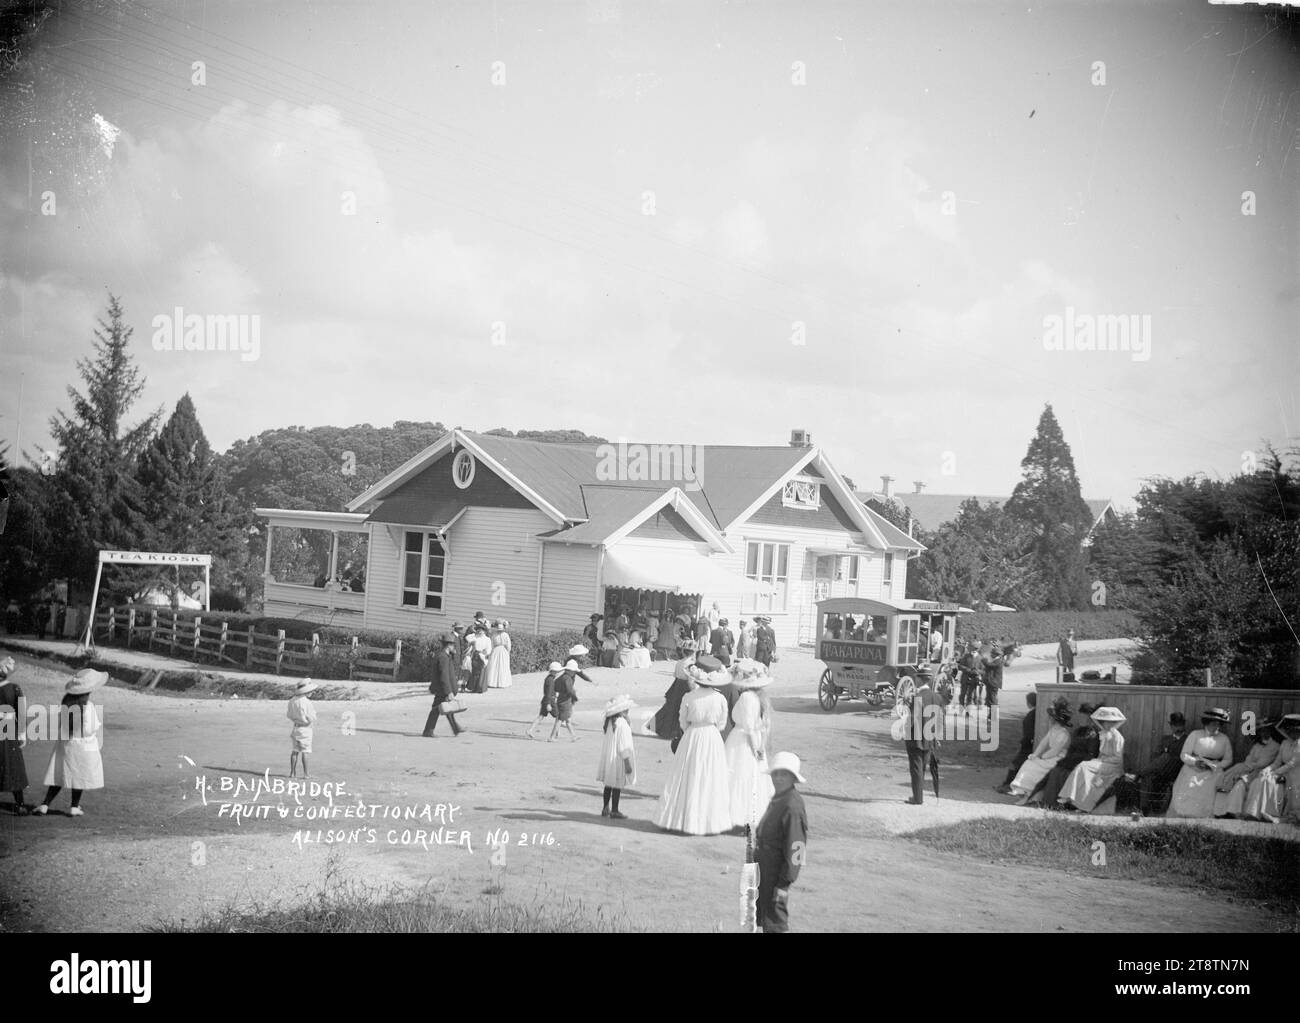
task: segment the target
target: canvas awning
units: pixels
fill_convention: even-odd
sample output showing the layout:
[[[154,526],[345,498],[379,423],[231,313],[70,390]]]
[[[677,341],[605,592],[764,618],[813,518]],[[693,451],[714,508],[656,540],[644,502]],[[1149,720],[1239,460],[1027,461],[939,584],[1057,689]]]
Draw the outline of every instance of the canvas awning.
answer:
[[[723,567],[705,556],[693,552],[665,549],[623,548],[617,546],[607,551],[604,563],[604,585],[704,595],[771,594],[774,587],[757,582]]]

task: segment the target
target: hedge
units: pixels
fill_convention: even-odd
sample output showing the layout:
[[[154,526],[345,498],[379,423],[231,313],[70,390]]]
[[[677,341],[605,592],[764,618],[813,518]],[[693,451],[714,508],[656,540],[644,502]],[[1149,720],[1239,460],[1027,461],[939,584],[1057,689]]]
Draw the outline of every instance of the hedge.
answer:
[[[1074,628],[1076,640],[1131,638],[1140,634],[1141,628],[1135,615],[1130,610],[1107,610],[1080,611],[1041,611],[979,612],[961,615],[958,620],[958,636],[1000,637],[1004,635],[1025,644],[1057,642],[1067,629]]]

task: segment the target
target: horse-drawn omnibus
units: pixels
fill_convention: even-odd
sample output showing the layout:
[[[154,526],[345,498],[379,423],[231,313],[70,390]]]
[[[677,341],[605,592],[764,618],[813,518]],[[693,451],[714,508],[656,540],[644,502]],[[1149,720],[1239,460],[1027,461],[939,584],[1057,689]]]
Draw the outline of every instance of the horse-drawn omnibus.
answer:
[[[823,710],[833,710],[840,698],[865,698],[870,705],[878,706],[887,698],[894,698],[900,676],[921,663],[929,663],[936,676],[936,689],[941,684],[944,673],[951,677],[955,663],[956,626],[958,614],[972,611],[958,604],[905,599],[894,601],[859,598],[833,598],[816,603],[816,656],[827,665],[818,684],[818,699]]]

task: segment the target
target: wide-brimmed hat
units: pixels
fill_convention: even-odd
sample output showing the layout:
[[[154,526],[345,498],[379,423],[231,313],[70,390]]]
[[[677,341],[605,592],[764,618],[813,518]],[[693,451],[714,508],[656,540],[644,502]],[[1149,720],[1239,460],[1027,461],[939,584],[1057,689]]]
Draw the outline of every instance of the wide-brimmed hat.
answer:
[[[571,658],[564,663],[564,670],[578,671],[580,668],[576,661]]]
[[[1216,721],[1222,724],[1226,724],[1230,722],[1231,716],[1229,712],[1222,708],[1210,708],[1203,712],[1200,719],[1203,723],[1211,720]]]
[[[801,763],[799,757],[792,753],[783,751],[776,754],[772,758],[766,772],[770,774],[780,770],[790,771],[798,783],[805,783],[805,779],[800,772]]]
[[[606,704],[604,710],[604,716],[607,718],[622,713],[631,709],[637,705],[629,695],[620,695],[609,700]]]
[[[1073,716],[1073,712],[1067,699],[1063,697],[1058,697],[1053,703],[1048,712],[1048,716],[1059,723],[1067,726],[1072,720]]]
[[[767,674],[742,672],[740,675],[733,677],[733,684],[742,689],[760,689],[769,685],[774,680]]]
[[[563,666],[557,661],[551,661],[548,666],[548,672],[559,672],[563,670]]]
[[[66,694],[78,695],[87,694],[107,684],[109,677],[108,673],[88,668],[83,668],[76,672],[66,684],[65,689]]]
[[[15,660],[11,656],[7,656],[0,660],[0,678],[6,677],[15,670],[16,666]]]
[[[313,681],[309,678],[303,678],[295,687],[294,691],[295,695],[301,695],[309,693],[319,688],[319,684]]]
[[[1279,730],[1286,732],[1300,730],[1300,713],[1291,713],[1282,716],[1277,723],[1275,727]]]
[[[710,654],[703,654],[698,657],[696,662],[697,666],[707,673],[711,673],[720,670],[723,666],[721,661],[716,657]]]
[[[1093,720],[1099,722],[1109,722],[1122,723],[1126,721],[1126,717],[1118,708],[1109,706],[1100,707],[1090,715]]]
[[[567,656],[574,657],[584,656],[588,654],[588,648],[584,645],[580,644],[576,644],[567,651]]]
[[[730,675],[724,672],[708,672],[696,663],[687,668],[687,674],[690,679],[698,684],[716,688],[729,684],[731,680]]]

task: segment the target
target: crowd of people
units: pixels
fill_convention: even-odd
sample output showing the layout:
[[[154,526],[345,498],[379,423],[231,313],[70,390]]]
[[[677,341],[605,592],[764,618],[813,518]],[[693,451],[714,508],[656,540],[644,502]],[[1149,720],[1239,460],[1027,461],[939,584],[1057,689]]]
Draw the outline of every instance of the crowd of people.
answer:
[[[679,660],[690,641],[694,649],[708,651],[726,666],[739,659],[755,659],[769,666],[776,657],[776,637],[769,617],[757,614],[750,619],[739,619],[735,630],[715,600],[707,612],[697,613],[690,602],[674,613],[648,610],[643,603],[635,608],[627,604],[619,605],[610,616],[594,612],[583,630],[584,639],[596,655],[597,664],[602,667],[648,667],[651,660]]]
[[[1018,797],[1018,805],[1037,805],[1047,809],[1092,812],[1113,797],[1115,812],[1181,818],[1235,818],[1272,822],[1287,820],[1300,824],[1300,713],[1257,721],[1249,752],[1241,763],[1234,765],[1232,742],[1226,731],[1232,716],[1223,708],[1208,708],[1201,716],[1200,728],[1188,733],[1183,714],[1170,714],[1169,728],[1146,763],[1127,771],[1121,727],[1127,718],[1118,707],[1081,703],[1076,711],[1062,695],[1048,711],[1050,728],[1037,744],[1033,743],[1035,706],[1031,698],[1016,759],[999,791]]]

